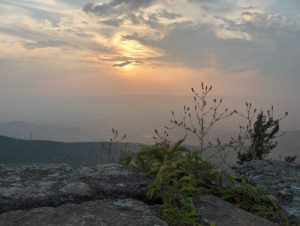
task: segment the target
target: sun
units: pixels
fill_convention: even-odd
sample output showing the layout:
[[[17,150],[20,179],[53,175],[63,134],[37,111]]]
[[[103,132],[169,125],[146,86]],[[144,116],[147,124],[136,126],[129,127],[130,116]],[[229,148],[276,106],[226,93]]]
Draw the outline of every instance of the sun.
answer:
[[[131,63],[132,64],[128,64],[120,68],[123,70],[126,71],[131,71],[134,67],[135,66]]]

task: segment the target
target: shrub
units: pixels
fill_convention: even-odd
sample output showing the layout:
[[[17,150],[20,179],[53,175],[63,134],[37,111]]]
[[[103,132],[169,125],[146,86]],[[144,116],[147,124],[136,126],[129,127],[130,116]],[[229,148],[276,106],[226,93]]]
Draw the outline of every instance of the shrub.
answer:
[[[182,145],[184,138],[172,146],[165,142],[151,146],[145,146],[137,153],[129,155],[120,162],[135,170],[144,172],[154,177],[148,187],[147,196],[151,201],[162,201],[161,207],[163,216],[166,222],[171,226],[201,226],[200,219],[197,213],[197,210],[193,203],[193,197],[197,195],[207,193],[216,195],[232,202],[238,206],[257,215],[264,216],[272,220],[287,221],[287,217],[280,209],[277,205],[275,199],[245,182],[240,183],[236,182],[232,176],[219,170],[208,161],[202,159],[200,151],[192,151]]]
[[[294,156],[286,156],[284,157],[284,161],[288,163],[295,163],[296,159],[297,159],[297,155],[292,155]]]
[[[238,113],[236,110],[231,110],[227,107],[223,107],[223,99],[219,99],[211,98],[210,95],[212,91],[213,86],[208,86],[201,82],[201,88],[198,93],[193,87],[191,90],[193,94],[193,103],[194,103],[192,107],[186,106],[183,107],[183,115],[181,118],[176,115],[174,111],[172,111],[172,117],[170,121],[171,125],[164,127],[169,131],[178,128],[183,130],[186,133],[184,134],[194,136],[198,140],[199,144],[199,150],[201,153],[210,151],[207,155],[207,159],[210,159],[230,148],[231,144],[229,143],[224,143],[218,138],[214,141],[208,139],[207,137],[210,131],[222,121]],[[156,133],[155,139],[157,137],[159,141],[163,137],[168,140],[169,139],[168,134],[165,130],[161,136],[156,129],[155,133]]]
[[[124,154],[125,153],[128,146],[128,143],[126,142],[127,134],[120,133],[118,129],[112,128],[112,135],[107,142],[102,142],[101,145],[103,150],[107,151],[107,156],[111,162],[112,161],[115,162],[120,160],[120,159]],[[103,161],[100,154],[96,154],[96,156],[98,159]]]
[[[212,99],[210,102],[208,96],[212,90],[212,86],[208,87],[201,83],[201,93],[198,93],[192,88],[194,104],[192,108],[184,106],[183,111],[183,117],[179,119],[172,110],[171,125],[161,134],[156,129],[154,139],[156,144],[153,146],[144,146],[138,153],[130,154],[122,160],[123,164],[127,165],[133,169],[150,175],[154,178],[148,186],[147,197],[153,201],[160,201],[163,217],[170,226],[199,226],[201,225],[197,210],[193,203],[193,197],[205,193],[213,194],[218,196],[235,204],[239,207],[258,215],[265,217],[273,221],[284,223],[286,226],[290,224],[286,215],[278,206],[275,199],[264,192],[249,184],[244,181],[239,183],[230,175],[219,170],[209,161],[209,159],[227,150],[233,150],[237,151],[240,165],[253,159],[263,159],[277,144],[276,139],[279,128],[279,122],[285,118],[287,114],[283,117],[278,119],[274,119],[273,114],[273,108],[265,114],[262,110],[259,114],[256,114],[256,109],[252,110],[252,104],[246,103],[247,111],[247,115],[238,114],[247,120],[247,125],[244,127],[240,126],[240,133],[236,139],[232,138],[229,142],[223,144],[219,138],[214,144],[207,140],[207,136],[211,129],[221,121],[238,113],[236,110],[230,111],[228,108],[222,109],[222,100]],[[200,149],[196,151],[192,151],[182,145],[186,138],[180,140],[173,145],[169,138],[168,131],[176,128],[180,128],[184,130],[186,135],[194,135],[198,140]],[[203,151],[213,150],[205,161],[202,157]],[[257,120],[253,123],[255,116]]]
[[[281,210],[277,203],[276,199],[272,196],[268,195],[260,189],[257,188],[249,184],[245,181],[240,182],[242,183],[237,183],[228,189],[225,189],[222,198],[226,200],[236,204],[236,206],[250,212],[262,217],[267,218],[275,222],[279,222],[284,223],[285,226],[290,225],[289,219],[283,210]]]
[[[256,109],[253,109],[251,103],[246,102],[246,113],[240,113],[235,110],[231,110],[227,107],[222,106],[224,100],[220,99],[218,100],[210,97],[212,90],[212,86],[207,86],[201,83],[201,88],[199,93],[193,87],[192,90],[194,103],[192,107],[184,106],[183,109],[183,115],[180,119],[173,110],[170,122],[171,122],[171,126],[165,126],[166,130],[160,133],[156,129],[154,139],[156,143],[169,141],[170,139],[168,131],[178,128],[183,130],[187,136],[188,135],[194,136],[199,142],[199,151],[202,153],[209,151],[206,155],[206,159],[211,159],[217,156],[222,157],[225,163],[225,159],[229,151],[235,151],[237,154],[238,164],[243,164],[248,161],[256,159],[264,159],[277,145],[276,139],[278,136],[280,122],[287,116],[288,112],[281,118],[275,119],[273,115],[273,106],[265,113],[262,109],[258,114]],[[245,126],[240,126],[240,132],[237,137],[233,138],[233,136],[227,143],[218,138],[213,142],[207,138],[212,128],[218,125],[222,121],[235,115],[238,115],[247,121]]]
[[[240,148],[237,152],[238,162],[241,165],[248,161],[257,159],[259,160],[263,159],[276,147],[278,142],[275,140],[277,139],[280,126],[279,123],[288,115],[287,111],[283,117],[275,119],[273,115],[273,106],[266,113],[262,110],[257,114],[256,109],[252,110],[252,104],[246,102],[246,107],[247,111],[246,115],[240,114],[246,120],[247,124],[245,127],[240,127],[241,131],[238,138],[235,143],[240,144]],[[254,118],[257,120],[254,122]]]
[[[222,174],[207,161],[202,160],[200,152],[193,152],[181,145],[185,139],[181,139],[172,147],[163,143],[157,144],[153,146],[145,146],[137,153],[126,157],[122,162],[135,170],[141,171],[153,176],[153,181],[148,185],[147,197],[151,200],[162,200],[162,211],[165,221],[171,226],[186,226],[191,225],[195,226],[200,225],[199,218],[197,211],[193,203],[192,199],[194,195],[211,192],[221,186],[220,182],[224,179]]]

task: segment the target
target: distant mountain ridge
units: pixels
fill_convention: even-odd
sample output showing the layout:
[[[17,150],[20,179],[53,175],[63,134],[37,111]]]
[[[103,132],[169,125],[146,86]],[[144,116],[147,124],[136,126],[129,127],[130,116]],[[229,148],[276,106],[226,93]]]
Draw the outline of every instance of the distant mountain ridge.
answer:
[[[41,125],[19,121],[11,121],[11,122],[0,124],[0,163],[34,163],[38,162],[45,163],[62,162],[67,163],[73,166],[85,165],[89,166],[99,163],[106,163],[116,161],[120,156],[122,150],[134,151],[138,150],[141,144],[133,143],[129,143],[126,149],[123,144],[116,144],[113,151],[109,151],[108,142],[78,142],[81,138],[85,131],[77,128]],[[288,155],[297,155],[300,161],[300,130],[294,131],[286,131],[285,135],[278,138],[278,146],[271,152],[270,157],[273,159],[283,158]],[[221,133],[226,135],[226,130]],[[231,134],[230,132],[227,132],[227,136]],[[225,138],[225,136],[220,135],[221,138]],[[230,159],[235,162],[234,157]],[[144,133],[140,131],[141,136]]]
[[[19,121],[12,121],[0,124],[0,135],[17,138],[29,140],[44,140],[67,141],[78,141],[86,131],[82,129],[73,127],[61,126],[56,126],[42,125],[34,123]]]
[[[41,140],[25,140],[1,136],[0,137],[0,163],[10,164],[27,163],[66,163],[73,166],[89,166],[101,163],[107,163],[117,161],[124,151],[136,151],[140,148],[141,144],[129,143],[126,148],[123,143],[115,143],[110,146],[108,142],[64,142]]]

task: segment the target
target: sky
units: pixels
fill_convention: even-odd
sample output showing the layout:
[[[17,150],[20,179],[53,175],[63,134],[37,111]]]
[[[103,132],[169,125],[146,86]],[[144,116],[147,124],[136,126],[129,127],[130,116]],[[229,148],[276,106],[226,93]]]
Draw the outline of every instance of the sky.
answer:
[[[71,97],[79,96],[140,95],[188,95],[191,87],[197,87],[203,81],[214,86],[217,94],[238,96],[243,95],[270,96],[274,95],[297,99],[300,94],[299,88],[300,80],[300,0],[166,0],[162,1],[152,0],[0,0],[0,95],[42,96]]]

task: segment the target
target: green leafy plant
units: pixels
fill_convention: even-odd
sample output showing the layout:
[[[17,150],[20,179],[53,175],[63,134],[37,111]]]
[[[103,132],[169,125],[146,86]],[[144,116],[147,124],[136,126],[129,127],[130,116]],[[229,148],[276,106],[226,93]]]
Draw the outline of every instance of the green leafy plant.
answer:
[[[184,138],[172,146],[167,142],[159,143],[153,146],[144,146],[138,153],[130,155],[123,159],[122,163],[129,166],[133,169],[151,175],[153,179],[148,187],[147,196],[150,200],[162,202],[161,208],[163,216],[167,223],[172,226],[180,226],[201,225],[197,210],[193,203],[193,197],[198,195],[207,193],[216,195],[225,199],[250,212],[277,222],[287,222],[287,217],[278,206],[275,199],[249,184],[245,182],[240,183],[236,182],[232,176],[219,170],[207,160],[203,160],[200,151],[192,151],[182,145]]]
[[[167,223],[171,226],[196,226],[201,225],[197,210],[193,203],[193,197],[206,193],[216,195],[225,199],[248,211],[276,222],[280,222],[289,225],[288,217],[278,206],[275,199],[262,191],[244,181],[239,183],[230,175],[219,170],[210,162],[211,158],[230,150],[237,151],[240,164],[253,159],[263,159],[277,144],[276,139],[279,128],[279,122],[287,116],[277,119],[273,118],[273,107],[266,114],[262,111],[258,114],[251,104],[246,103],[247,111],[246,115],[240,114],[235,110],[231,111],[227,108],[222,108],[223,101],[208,98],[213,86],[207,87],[202,82],[200,94],[192,88],[194,103],[192,108],[184,106],[183,117],[179,119],[172,110],[171,126],[167,127],[162,133],[155,130],[154,140],[155,146],[144,146],[139,152],[129,155],[121,161],[133,169],[150,175],[154,178],[148,186],[147,197],[151,200],[161,202],[162,213]],[[248,122],[245,127],[241,126],[238,138],[233,138],[224,144],[218,137],[214,143],[206,139],[210,130],[221,121],[236,114],[241,116]],[[194,135],[199,140],[199,150],[192,151],[182,145],[188,135]],[[186,137],[172,145],[168,131],[178,128],[184,130]],[[210,149],[209,153],[204,160],[202,154]]]
[[[123,159],[122,163],[127,165],[136,170],[141,171],[154,176],[152,182],[148,185],[147,197],[151,200],[162,200],[162,211],[164,218],[169,225],[179,226],[200,225],[198,214],[192,200],[193,196],[197,194],[207,193],[213,190],[217,190],[223,180],[222,175],[212,164],[207,161],[202,160],[200,153],[191,151],[182,145],[184,138],[172,146],[166,143],[161,143],[154,146],[147,146],[143,148],[136,154],[132,154]]]
[[[226,200],[236,204],[236,206],[250,212],[262,217],[269,219],[275,222],[281,222],[286,226],[290,225],[289,219],[282,209],[281,210],[277,203],[276,199],[272,196],[266,194],[264,191],[249,184],[245,180],[240,183],[235,183],[232,187],[225,189],[222,198]]]

